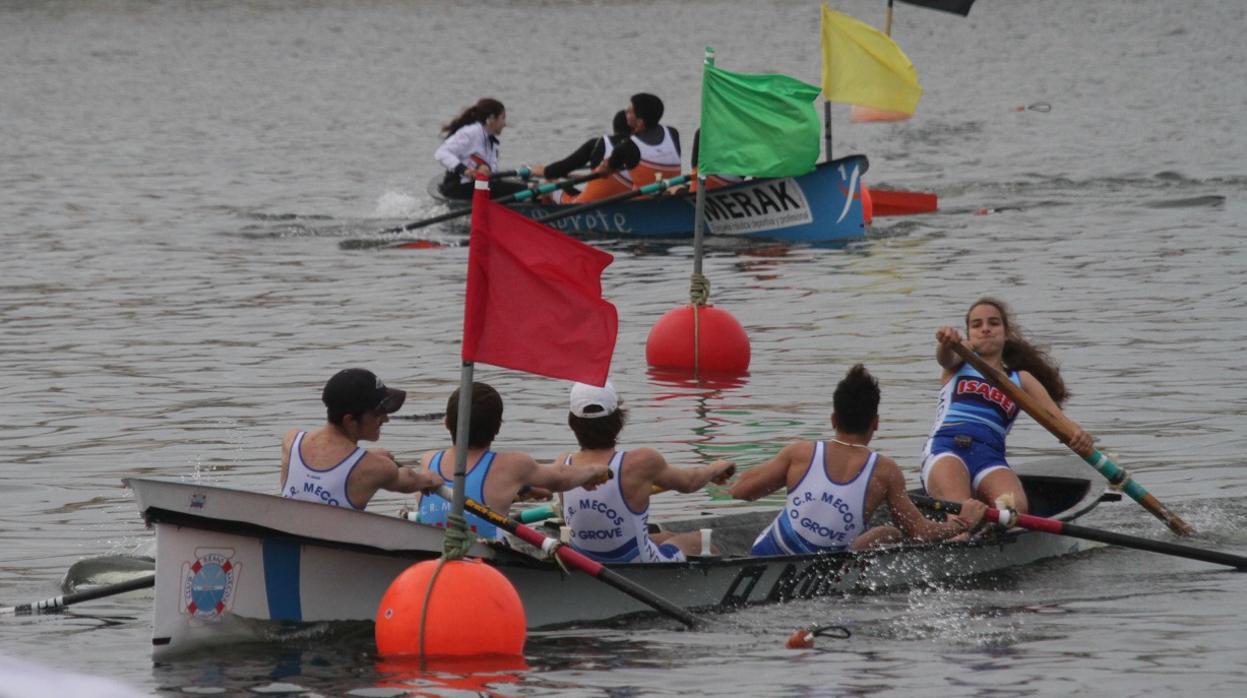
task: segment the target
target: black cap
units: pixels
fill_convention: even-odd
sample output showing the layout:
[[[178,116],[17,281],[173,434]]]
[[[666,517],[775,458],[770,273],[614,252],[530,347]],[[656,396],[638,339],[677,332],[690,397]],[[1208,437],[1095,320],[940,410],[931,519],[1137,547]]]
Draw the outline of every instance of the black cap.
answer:
[[[664,106],[662,100],[653,94],[645,93],[633,94],[630,100],[635,115],[644,120],[647,127],[657,126],[664,112]]]
[[[399,410],[406,399],[406,391],[389,388],[372,372],[361,368],[352,368],[340,371],[328,380],[322,392],[322,400],[332,415],[360,414],[378,409],[388,414]]]

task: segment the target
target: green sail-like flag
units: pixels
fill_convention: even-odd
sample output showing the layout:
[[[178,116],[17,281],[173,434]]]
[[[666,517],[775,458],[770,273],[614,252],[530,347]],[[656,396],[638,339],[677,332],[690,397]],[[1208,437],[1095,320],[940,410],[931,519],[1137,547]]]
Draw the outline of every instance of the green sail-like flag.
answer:
[[[705,64],[703,76],[698,167],[699,174],[727,174],[760,177],[783,177],[800,175],[813,170],[820,152],[820,123],[814,103],[821,88],[784,75],[774,74],[738,74]]]

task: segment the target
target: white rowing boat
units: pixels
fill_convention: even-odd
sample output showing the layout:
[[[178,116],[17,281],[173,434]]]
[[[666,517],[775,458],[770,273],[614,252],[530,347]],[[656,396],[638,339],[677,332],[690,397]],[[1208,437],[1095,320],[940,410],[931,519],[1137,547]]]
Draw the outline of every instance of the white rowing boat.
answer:
[[[124,482],[134,491],[140,511],[156,535],[156,569],[153,643],[156,656],[234,640],[239,621],[311,622],[345,620],[371,621],[390,582],[409,565],[441,555],[443,531],[390,515],[357,511],[208,485],[132,477]],[[754,509],[661,523],[663,529],[688,530],[710,527],[723,555],[695,558],[686,563],[617,565],[610,569],[680,606],[691,609],[723,608],[932,582],[991,572],[1090,548],[1086,541],[1019,530],[972,542],[900,545],[868,552],[757,558],[746,555],[752,540],[774,514]],[[652,610],[638,600],[583,574],[565,572],[555,563],[507,548],[477,543],[469,554],[487,560],[508,577],[521,596],[530,628],[601,620]],[[1080,517],[1101,501],[1103,481],[1089,479],[1075,460],[1063,459],[1040,464],[1023,478],[1034,513],[1067,521]]]

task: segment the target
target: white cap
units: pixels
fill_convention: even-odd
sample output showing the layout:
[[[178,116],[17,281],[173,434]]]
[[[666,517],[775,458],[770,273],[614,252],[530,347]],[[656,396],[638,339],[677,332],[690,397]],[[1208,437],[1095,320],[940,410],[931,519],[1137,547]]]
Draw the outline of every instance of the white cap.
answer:
[[[616,411],[618,404],[618,396],[609,378],[603,387],[599,387],[581,383],[575,383],[570,392],[570,412],[577,417],[592,419],[608,416]],[[585,411],[589,406],[599,406],[601,410]]]

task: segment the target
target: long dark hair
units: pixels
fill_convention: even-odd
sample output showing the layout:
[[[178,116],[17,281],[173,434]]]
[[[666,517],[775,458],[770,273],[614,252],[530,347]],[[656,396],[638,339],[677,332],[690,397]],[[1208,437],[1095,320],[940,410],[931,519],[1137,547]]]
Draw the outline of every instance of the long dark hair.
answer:
[[[1046,347],[1033,344],[1024,338],[1021,327],[1014,320],[1011,312],[1005,302],[992,297],[982,297],[974,302],[966,312],[966,326],[968,331],[970,313],[974,308],[985,304],[993,306],[1000,312],[1005,331],[1005,340],[1002,352],[1002,360],[1007,370],[1028,371],[1038,380],[1058,406],[1063,404],[1070,396],[1062,378],[1057,364],[1050,355]]]
[[[505,112],[505,106],[498,100],[486,97],[481,99],[475,104],[465,109],[456,117],[442,127],[441,132],[448,136],[456,132],[461,128],[472,123],[482,123],[492,116],[497,116]]]

